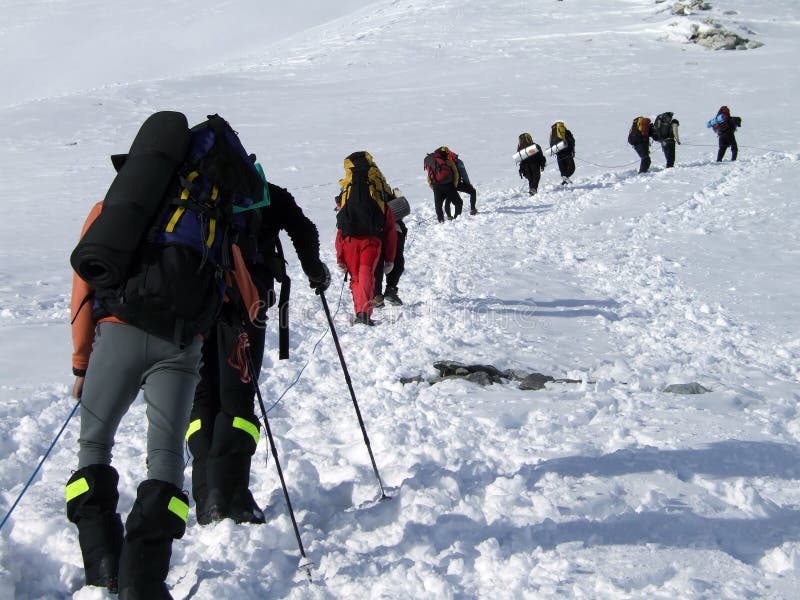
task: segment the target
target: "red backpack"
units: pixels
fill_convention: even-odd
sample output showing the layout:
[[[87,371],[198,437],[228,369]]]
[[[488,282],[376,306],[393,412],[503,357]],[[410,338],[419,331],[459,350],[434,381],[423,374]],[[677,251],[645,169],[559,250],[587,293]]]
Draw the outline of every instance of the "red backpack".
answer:
[[[426,171],[431,182],[435,184],[450,184],[454,183],[455,179],[453,171],[453,166],[456,161],[452,152],[440,148],[425,157],[423,166]]]

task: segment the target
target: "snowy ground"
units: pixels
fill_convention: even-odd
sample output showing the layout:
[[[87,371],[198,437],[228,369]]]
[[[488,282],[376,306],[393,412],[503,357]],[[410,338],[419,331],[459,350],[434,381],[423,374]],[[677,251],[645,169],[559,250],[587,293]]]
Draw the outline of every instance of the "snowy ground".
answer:
[[[216,111],[231,121],[277,183],[289,189],[320,228],[325,260],[333,267],[333,201],[344,155],[369,149],[386,175],[413,202],[401,307],[382,309],[378,328],[351,328],[349,292],[338,279],[327,293],[383,482],[393,500],[377,503],[378,488],[318,299],[305,288],[294,256],[292,360],[278,363],[276,343],[265,357],[261,388],[269,413],[306,550],[315,565],[311,585],[297,569],[299,553],[268,450],[262,441],[253,466],[253,493],[266,507],[267,525],[197,527],[192,511],[186,537],[175,544],[169,583],[176,598],[795,598],[800,584],[800,334],[800,253],[798,71],[800,8],[794,0],[710,0],[712,10],[679,17],[654,0],[506,1],[424,0],[316,3],[317,10],[260,8],[260,2],[194,3],[191,23],[181,2],[139,1],[135,10],[92,1],[35,3],[0,0],[0,74],[7,83],[0,99],[0,186],[5,214],[0,226],[0,514],[4,518],[75,405],[69,394],[69,255],[89,207],[103,195],[114,174],[107,155],[125,150],[143,118],[157,109],[183,110],[194,123]],[[64,515],[63,486],[76,460],[78,418],[74,416],[0,533],[0,597],[100,599],[104,592],[84,587],[76,532]],[[437,225],[422,168],[424,154],[445,143],[461,154],[479,193],[479,215]],[[577,138],[578,168],[570,188],[560,188],[555,161],[549,161],[538,196],[529,198],[510,158],[522,130],[542,143],[553,120],[564,119]],[[399,378],[435,375],[432,363],[443,358],[587,381],[522,392],[514,382],[485,387],[462,381],[402,384]],[[626,136],[632,117],[673,110],[682,123],[677,168],[667,171],[657,146],[650,174],[638,175]],[[127,512],[143,474],[144,413],[137,403],[120,430],[114,461],[121,474],[121,511]],[[713,52],[684,42],[691,25],[709,16],[766,45],[753,51]],[[704,125],[722,103],[742,118],[739,162],[715,164],[715,137]],[[666,384],[697,382],[713,391],[698,396],[663,393]]]

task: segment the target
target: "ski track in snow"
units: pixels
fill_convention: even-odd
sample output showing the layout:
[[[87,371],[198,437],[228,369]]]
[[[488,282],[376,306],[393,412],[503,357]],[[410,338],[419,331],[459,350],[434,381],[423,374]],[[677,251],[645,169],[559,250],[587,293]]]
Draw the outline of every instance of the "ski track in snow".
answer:
[[[690,79],[717,60],[689,52],[679,60],[672,58],[687,22],[665,16],[659,3],[631,0],[616,8],[591,0],[568,16],[548,7],[516,27],[524,2],[471,3],[452,0],[386,0],[227,63],[222,73],[107,87],[8,109],[2,154],[16,175],[2,177],[8,196],[30,198],[29,181],[37,181],[36,207],[12,202],[1,231],[8,239],[35,220],[50,238],[41,253],[23,244],[0,251],[0,330],[11,343],[2,355],[0,462],[2,514],[11,505],[74,406],[64,373],[69,360],[69,253],[91,199],[111,181],[106,159],[151,111],[188,101],[197,117],[216,105],[252,142],[276,183],[287,186],[320,226],[324,259],[333,266],[332,198],[343,155],[367,143],[392,184],[401,186],[413,203],[401,295],[407,304],[376,311],[378,328],[352,327],[350,292],[339,279],[327,294],[382,480],[392,501],[377,502],[379,491],[321,307],[293,263],[292,360],[280,363],[272,344],[263,363],[261,390],[269,415],[306,551],[314,563],[312,585],[298,569],[297,546],[264,435],[254,457],[252,490],[266,509],[267,525],[197,527],[192,510],[185,538],[175,544],[169,581],[176,598],[734,598],[790,598],[797,588],[800,562],[800,474],[797,310],[796,271],[800,218],[794,202],[800,155],[746,146],[750,124],[772,116],[750,99],[737,163],[713,163],[714,148],[693,148],[693,125],[684,121],[676,169],[663,170],[661,151],[654,145],[652,172],[642,176],[629,167],[604,168],[579,160],[573,186],[557,187],[555,159],[549,158],[538,196],[528,197],[509,162],[516,130],[551,122],[555,105],[578,137],[578,156],[616,165],[630,163],[633,153],[620,141],[599,160],[601,141],[620,137],[615,125],[581,123],[578,115],[605,105],[609,121],[628,123],[644,96],[620,103],[616,90],[637,74],[644,47],[656,68],[678,64]],[[78,418],[71,421],[0,538],[0,597],[101,599],[111,596],[83,585],[77,533],[64,517],[63,484],[74,466]],[[419,166],[423,153],[451,138],[478,189],[478,214],[437,225]],[[400,384],[400,377],[436,375],[431,363],[443,358],[583,380],[528,393],[509,382],[483,388],[464,381]],[[113,457],[120,474],[120,511],[126,515],[142,473],[144,409],[138,402],[122,423]],[[758,26],[784,37],[797,8],[739,1],[743,23],[773,7],[777,16]],[[521,61],[536,51],[542,72],[533,108],[523,106],[531,87]],[[666,384],[697,381],[713,391],[696,397],[663,393]],[[354,98],[341,81],[376,82],[390,65],[394,77]],[[465,65],[440,81],[425,68],[435,58]],[[663,102],[693,117],[698,109],[668,86]],[[387,119],[372,108],[396,101],[397,113]],[[444,99],[456,107],[444,125]],[[738,65],[749,73],[759,70],[744,58]],[[313,178],[306,165],[322,156]],[[39,209],[57,202],[62,212]]]

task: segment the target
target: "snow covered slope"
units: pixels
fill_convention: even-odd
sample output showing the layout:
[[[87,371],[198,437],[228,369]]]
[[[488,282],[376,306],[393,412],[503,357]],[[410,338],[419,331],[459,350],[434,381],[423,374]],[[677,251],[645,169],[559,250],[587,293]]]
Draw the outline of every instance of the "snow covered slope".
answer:
[[[153,1],[121,8],[94,0],[40,3],[0,1],[3,80],[18,82],[0,97],[0,180],[5,215],[0,224],[0,516],[6,514],[75,405],[69,394],[69,256],[88,208],[104,193],[114,174],[107,155],[125,150],[144,117],[159,109],[183,110],[193,123],[216,111],[229,119],[276,183],[289,189],[320,228],[324,258],[333,267],[333,198],[346,154],[367,148],[387,176],[412,201],[402,307],[381,309],[375,329],[351,327],[349,292],[338,279],[327,293],[382,478],[393,500],[377,503],[378,488],[319,302],[305,286],[295,257],[288,251],[293,279],[292,360],[279,363],[273,330],[260,383],[277,443],[315,580],[306,583],[274,468],[263,441],[257,451],[251,487],[269,516],[265,526],[197,526],[192,512],[186,537],[175,544],[169,582],[176,598],[793,598],[800,583],[800,385],[800,243],[798,115],[800,7],[792,0],[709,0],[712,9],[683,17],[655,0],[384,0],[368,3],[316,3],[328,13],[269,3],[196,3],[159,2],[168,19],[153,18]],[[104,592],[84,587],[77,533],[64,516],[63,486],[76,462],[78,416],[73,418],[0,533],[0,597],[98,599]],[[460,154],[478,191],[478,215],[437,225],[422,168],[423,155],[443,143]],[[551,158],[536,197],[530,199],[510,157],[523,130],[542,144],[554,120],[564,119],[578,140],[574,184],[563,189]],[[550,384],[542,391],[521,391],[511,382],[485,387],[464,381],[400,384],[400,378],[431,377],[440,358],[540,373],[592,383]],[[639,176],[626,136],[632,117],[674,111],[682,126],[676,169],[664,170],[661,150],[654,145],[652,172]],[[144,471],[144,412],[139,402],[121,424],[114,461],[121,474],[121,509],[126,513]],[[692,25],[709,17],[765,45],[754,50],[713,52],[685,41]],[[723,103],[743,119],[738,162],[714,163],[716,139],[704,124]],[[666,384],[698,382],[712,391],[698,396],[664,393]],[[210,43],[187,46],[186,30],[201,32]]]

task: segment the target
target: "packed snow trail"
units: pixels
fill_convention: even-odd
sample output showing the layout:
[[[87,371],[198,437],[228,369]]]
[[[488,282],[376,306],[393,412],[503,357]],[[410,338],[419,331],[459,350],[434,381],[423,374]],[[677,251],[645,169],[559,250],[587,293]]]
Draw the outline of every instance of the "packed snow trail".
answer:
[[[175,545],[169,582],[176,597],[389,598],[794,598],[799,583],[800,521],[797,247],[798,126],[797,3],[789,0],[733,0],[682,18],[654,0],[545,2],[534,11],[523,1],[382,0],[286,39],[253,39],[224,48],[228,63],[196,73],[199,56],[170,53],[180,77],[126,80],[118,65],[160,64],[164,55],[124,34],[172,41],[144,4],[114,23],[122,52],[93,53],[75,74],[56,59],[36,65],[37,88],[13,90],[38,100],[4,107],[0,149],[4,218],[0,223],[0,326],[3,336],[0,437],[3,506],[9,506],[71,411],[68,258],[86,213],[113,178],[107,155],[123,151],[144,118],[156,110],[184,110],[195,123],[214,111],[230,119],[276,183],[287,187],[320,228],[324,258],[332,266],[336,181],[342,176],[342,159],[354,150],[369,149],[388,179],[411,199],[408,268],[399,288],[406,305],[382,309],[376,328],[353,328],[346,286],[335,319],[377,463],[392,500],[383,504],[321,308],[288,250],[293,280],[292,360],[281,363],[272,349],[265,358],[260,389],[271,406],[270,419],[308,555],[316,564],[312,586],[298,569],[299,553],[266,443],[257,447],[251,487],[267,513],[267,525],[197,527],[191,514],[187,535]],[[64,517],[63,484],[75,465],[78,429],[74,418],[0,537],[0,597],[99,599],[103,593],[84,588],[76,531]],[[70,44],[63,41],[65,0],[55,0],[46,8],[4,3],[4,31],[55,58],[91,48],[101,27],[71,6]],[[511,157],[519,132],[530,131],[540,144],[555,119],[564,119],[577,138],[578,166],[573,185],[562,189],[550,158],[537,197],[525,195]],[[421,165],[424,154],[445,143],[461,155],[478,190],[479,215],[437,225]],[[511,382],[483,388],[463,381],[400,385],[400,377],[432,376],[440,358],[597,381],[593,384],[553,384],[538,392],[522,392]],[[632,116],[672,110],[682,122],[676,169],[665,171],[656,145],[651,174],[635,174],[635,155],[624,140]],[[121,426],[113,460],[120,471],[120,511],[127,514],[143,470],[144,411],[138,402]],[[766,43],[756,51],[712,53],[685,42],[688,31],[708,18]],[[738,163],[713,163],[715,137],[704,125],[723,102],[744,118]],[[11,82],[31,81],[30,55],[5,54]],[[662,393],[665,384],[698,381],[713,391],[695,396]],[[225,15],[255,28],[275,23],[229,3]],[[109,20],[108,7],[87,0],[80,10]],[[39,89],[66,81],[73,87],[43,98]],[[342,287],[333,286],[327,295],[332,308]],[[91,79],[101,73],[114,73],[113,82]],[[302,16],[285,6],[286,19]]]

